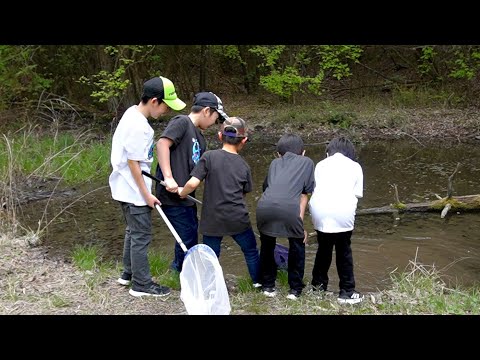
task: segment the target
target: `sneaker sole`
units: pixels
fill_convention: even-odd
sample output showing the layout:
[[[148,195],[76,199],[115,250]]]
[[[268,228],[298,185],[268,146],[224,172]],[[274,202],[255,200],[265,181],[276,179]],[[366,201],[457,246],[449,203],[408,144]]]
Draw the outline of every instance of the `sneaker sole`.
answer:
[[[286,298],[292,300],[297,300],[298,298],[298,297],[292,294],[288,294]]]
[[[170,292],[163,294],[154,294],[142,292],[132,290],[131,288],[129,291],[129,294],[135,297],[150,296],[158,297],[162,297],[170,295]]]
[[[362,297],[363,298],[351,299],[345,299],[339,298],[337,299],[339,303],[344,304],[356,304],[362,302],[364,298]]]
[[[129,286],[131,282],[130,280],[126,280],[121,278],[118,278],[117,281],[120,285],[127,286]]]

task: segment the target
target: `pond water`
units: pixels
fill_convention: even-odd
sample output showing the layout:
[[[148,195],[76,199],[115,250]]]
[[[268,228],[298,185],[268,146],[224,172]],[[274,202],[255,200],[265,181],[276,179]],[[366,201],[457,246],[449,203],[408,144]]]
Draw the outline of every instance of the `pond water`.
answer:
[[[397,222],[392,215],[357,215],[352,240],[355,276],[358,290],[365,292],[386,289],[390,283],[390,273],[395,270],[402,271],[413,261],[439,270],[449,285],[459,284],[469,286],[480,283],[480,213],[452,213],[442,220],[439,213],[410,213],[401,215]],[[358,209],[384,206],[394,201],[394,184],[397,185],[400,200],[405,203],[420,202],[436,199],[435,193],[443,197],[447,194],[448,178],[460,161],[460,167],[454,182],[454,195],[480,194],[480,144],[463,144],[453,143],[423,146],[415,141],[392,141],[376,141],[357,145],[358,158],[364,172],[364,198],[359,200]],[[107,178],[105,182],[82,187],[71,201],[77,201],[50,224],[44,243],[49,249],[50,256],[68,256],[75,245],[95,244],[102,247],[106,259],[121,262],[124,227],[119,206],[111,197]],[[254,181],[254,191],[246,196],[253,228],[257,232],[255,221],[255,205],[261,194],[261,186],[275,152],[275,147],[268,143],[249,142],[242,154],[251,167]],[[224,273],[247,277],[247,271],[242,252],[230,236],[223,239],[220,260]],[[151,248],[172,254],[175,240],[157,211],[152,211],[154,240]],[[46,207],[45,200],[23,205],[21,215],[28,226],[35,228]],[[306,251],[305,282],[309,282],[317,245],[315,236],[310,236]],[[306,144],[307,154],[316,163],[324,158],[325,144]],[[46,215],[49,220],[69,203],[62,198],[49,202]],[[338,292],[338,280],[334,260],[329,273],[331,289]],[[307,232],[315,233],[308,213],[305,220]],[[287,239],[277,239],[281,244],[288,245]],[[197,191],[197,198],[202,200],[202,190]],[[77,198],[93,190],[95,190],[79,200]]]

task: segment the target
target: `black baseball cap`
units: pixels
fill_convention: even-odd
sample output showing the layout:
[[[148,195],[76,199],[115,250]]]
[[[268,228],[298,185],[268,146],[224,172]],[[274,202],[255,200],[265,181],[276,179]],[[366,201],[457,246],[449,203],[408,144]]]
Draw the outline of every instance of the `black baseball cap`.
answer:
[[[222,123],[230,117],[225,113],[224,109],[223,104],[220,98],[212,92],[199,92],[194,96],[193,105],[208,107],[214,108],[219,114],[219,122]]]

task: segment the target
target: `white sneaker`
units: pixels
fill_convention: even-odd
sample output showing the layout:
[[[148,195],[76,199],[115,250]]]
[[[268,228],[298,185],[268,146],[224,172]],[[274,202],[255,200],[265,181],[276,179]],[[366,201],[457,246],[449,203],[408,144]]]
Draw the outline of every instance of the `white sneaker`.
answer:
[[[291,289],[289,292],[288,296],[287,294],[287,299],[293,300],[297,300],[301,293],[297,291]]]
[[[276,296],[276,293],[275,288],[263,288],[263,294],[268,297],[272,297],[272,298]]]
[[[256,289],[263,287],[262,286],[262,284],[258,283],[253,283],[253,287]]]
[[[117,280],[118,283],[124,286],[129,286],[131,282],[132,275],[130,274],[122,273],[120,277]]]
[[[338,302],[343,304],[347,303],[350,304],[354,304],[362,302],[364,298],[364,295],[357,292],[358,291],[353,290],[351,294],[348,294],[345,290],[341,290],[338,299],[337,297]]]

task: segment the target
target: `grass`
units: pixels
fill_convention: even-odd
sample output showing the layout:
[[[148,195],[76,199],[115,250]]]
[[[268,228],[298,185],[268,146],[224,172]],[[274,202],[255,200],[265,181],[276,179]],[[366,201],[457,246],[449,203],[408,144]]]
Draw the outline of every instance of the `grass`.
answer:
[[[377,293],[366,294],[365,299],[362,303],[353,305],[345,304],[339,304],[336,299],[337,295],[332,293],[323,293],[313,292],[310,286],[306,287],[301,297],[296,300],[285,299],[288,292],[288,273],[284,270],[278,270],[276,287],[278,296],[272,298],[265,297],[259,289],[254,289],[248,276],[238,278],[235,291],[230,291],[230,300],[233,314],[258,314],[303,315],[313,314],[322,315],[347,314],[357,315],[368,314],[480,314],[480,292],[479,288],[463,289],[456,289],[448,288],[441,277],[441,272],[434,267],[421,264],[412,259],[404,272],[395,272],[391,274],[392,284],[391,288]],[[178,273],[169,270],[169,257],[162,253],[150,252],[149,258],[152,275],[161,283],[176,290],[180,290],[180,285]],[[74,263],[81,269],[86,271],[108,265],[103,265],[98,250],[93,246],[75,250]],[[16,297],[13,283],[8,293],[12,297]],[[107,274],[115,274],[120,272],[111,267]]]
[[[32,128],[21,133],[9,134],[0,143],[0,178],[12,171],[15,176],[30,179],[39,178],[43,179],[60,178],[67,184],[79,184],[98,177],[107,177],[110,171],[110,146],[99,141],[94,141],[87,132],[78,132],[58,134],[36,134]],[[15,166],[9,169],[11,165]]]

